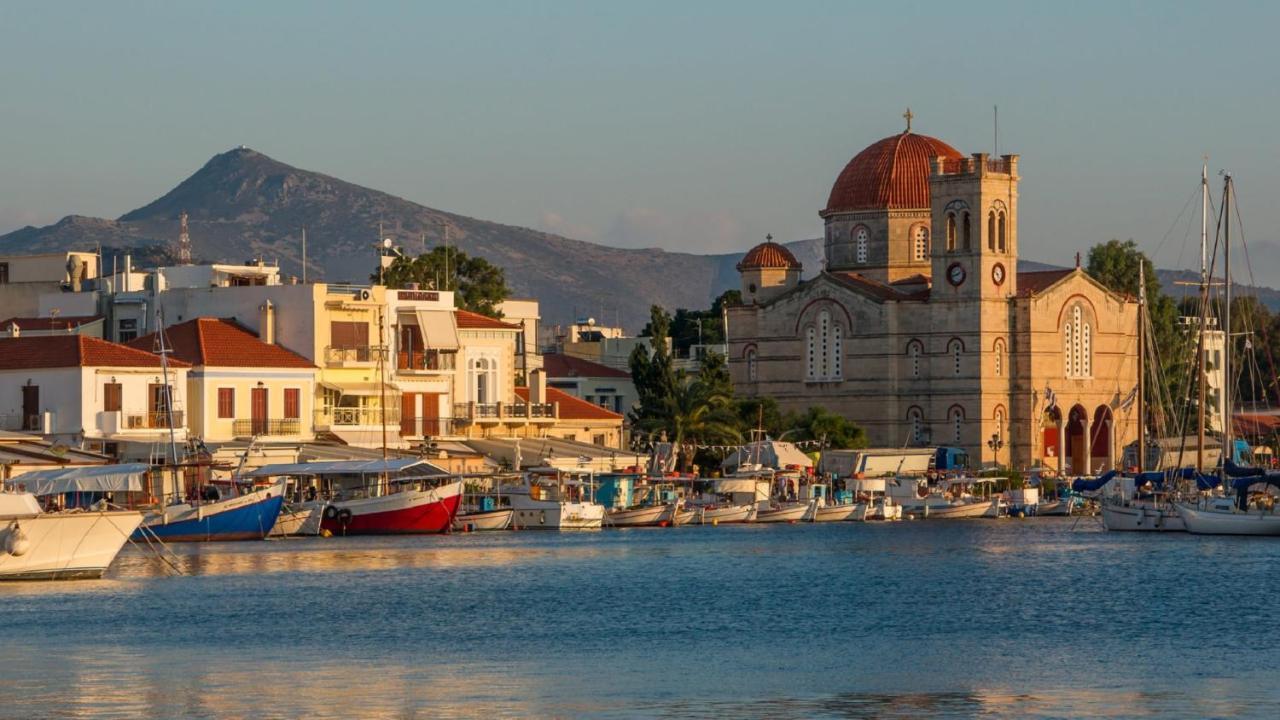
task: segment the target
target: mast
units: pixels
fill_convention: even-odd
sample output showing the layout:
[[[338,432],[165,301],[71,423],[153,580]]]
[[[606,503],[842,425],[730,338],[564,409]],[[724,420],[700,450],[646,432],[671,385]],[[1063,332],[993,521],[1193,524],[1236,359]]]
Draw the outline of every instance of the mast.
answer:
[[[1207,219],[1208,197],[1207,160],[1202,167],[1202,217],[1201,250],[1200,313],[1197,332],[1197,424],[1196,471],[1204,470],[1204,435],[1206,392],[1206,378],[1204,361],[1205,349],[1205,337],[1208,319],[1209,284],[1207,254]]]
[[[1145,314],[1146,310],[1145,271],[1145,264],[1140,258],[1139,267],[1138,338],[1137,342],[1138,356],[1138,365],[1137,370],[1138,378],[1136,399],[1138,423],[1137,452],[1137,469],[1139,473],[1143,472],[1146,451],[1145,436],[1146,423],[1144,414],[1145,408],[1144,378],[1145,374]]]
[[[162,373],[164,385],[165,410],[169,432],[169,449],[170,465],[174,475],[174,486],[175,500],[180,500],[183,493],[180,487],[180,474],[177,468],[178,463],[176,441],[176,430],[174,426],[172,386],[169,375],[168,355],[170,351],[165,345],[164,332],[163,310],[157,307],[157,339],[158,347],[157,354],[161,357]]]
[[[387,478],[386,466],[388,453],[387,448],[386,405],[385,371],[386,339],[384,335],[384,322],[381,304],[378,308],[378,341],[380,346],[378,350],[378,359],[380,402],[381,448],[383,467],[379,475],[380,481],[380,486],[385,485]]]
[[[1223,424],[1223,444],[1221,462],[1223,477],[1225,483],[1225,468],[1227,460],[1234,457],[1232,445],[1232,377],[1232,363],[1231,310],[1232,290],[1230,255],[1230,216],[1232,177],[1227,172],[1224,182],[1223,216],[1224,224],[1224,306],[1223,317],[1224,331],[1222,420]]]

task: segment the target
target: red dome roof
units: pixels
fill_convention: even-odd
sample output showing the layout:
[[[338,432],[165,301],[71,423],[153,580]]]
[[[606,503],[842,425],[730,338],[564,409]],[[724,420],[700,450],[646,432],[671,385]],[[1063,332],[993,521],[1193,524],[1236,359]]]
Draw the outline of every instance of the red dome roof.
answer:
[[[801,269],[802,265],[786,247],[770,240],[756,246],[751,249],[736,266],[738,270],[769,268]]]
[[[920,209],[930,207],[929,179],[931,159],[938,156],[948,159],[960,159],[962,154],[942,140],[909,132],[878,140],[856,155],[845,167],[835,182],[823,215],[834,212],[883,209]]]

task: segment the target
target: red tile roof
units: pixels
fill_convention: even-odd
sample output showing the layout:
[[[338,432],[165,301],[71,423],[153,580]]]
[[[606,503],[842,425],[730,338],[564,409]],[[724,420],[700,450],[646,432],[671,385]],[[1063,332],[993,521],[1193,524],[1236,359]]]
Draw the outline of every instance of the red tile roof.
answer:
[[[882,301],[910,301],[927,300],[930,294],[930,287],[908,284],[904,290],[867,277],[855,272],[827,272],[827,276],[847,286],[860,291]]]
[[[190,320],[165,329],[165,339],[173,350],[171,357],[177,357],[193,365],[219,367],[297,368],[312,368],[317,367],[304,357],[281,346],[264,342],[252,331],[231,320],[203,317]],[[128,345],[139,349],[152,350],[155,346],[155,333],[132,340]]]
[[[1075,268],[1021,272],[1017,274],[1018,295],[1027,296],[1042,292],[1066,277],[1076,272]]]
[[[506,322],[477,313],[457,308],[455,312],[455,318],[458,329],[521,329],[520,325]]]
[[[859,153],[847,164],[833,185],[824,215],[835,212],[884,209],[926,209],[930,207],[929,179],[932,158],[939,157],[955,160],[963,157],[958,151],[943,141],[908,131],[876,142]]]
[[[753,247],[736,266],[739,271],[748,269],[773,268],[802,269],[802,265],[786,247],[771,240]]]
[[[554,388],[546,388],[546,403],[559,403],[559,420],[600,420],[621,421],[623,416]],[[528,402],[529,388],[516,387],[516,393],[523,401]]]
[[[57,318],[37,317],[13,317],[0,321],[0,331],[8,331],[12,325],[16,323],[20,330],[45,331],[56,329],[64,329],[75,328],[102,319],[102,316],[62,316]]]
[[[553,353],[543,355],[543,367],[548,377],[553,378],[578,377],[603,377],[625,379],[630,379],[630,374],[624,371],[587,360],[564,354]]]
[[[45,368],[80,367],[161,367],[161,358],[153,353],[92,337],[80,335],[55,335],[51,336],[7,338],[0,339],[0,370],[15,370]],[[171,357],[169,363],[171,367],[190,367],[187,362]]]

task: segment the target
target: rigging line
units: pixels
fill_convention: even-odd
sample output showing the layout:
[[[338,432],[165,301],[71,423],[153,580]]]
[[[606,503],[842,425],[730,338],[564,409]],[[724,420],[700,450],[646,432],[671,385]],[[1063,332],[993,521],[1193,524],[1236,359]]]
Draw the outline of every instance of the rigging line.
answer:
[[[1182,208],[1156,247],[1153,253],[1153,257],[1160,252],[1165,243],[1178,225],[1191,203],[1200,192],[1200,187],[1198,182],[1196,189],[1187,199]]]

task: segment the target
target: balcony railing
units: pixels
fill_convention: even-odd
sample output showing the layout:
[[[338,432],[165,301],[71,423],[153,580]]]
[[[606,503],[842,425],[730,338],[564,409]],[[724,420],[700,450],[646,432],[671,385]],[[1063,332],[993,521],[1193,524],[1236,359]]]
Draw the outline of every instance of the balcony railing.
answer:
[[[327,364],[333,366],[374,363],[385,356],[385,346],[356,346],[352,347],[326,346],[324,356]]]
[[[185,427],[184,422],[184,412],[179,410],[170,411],[152,411],[141,413],[124,413],[124,429],[130,430],[147,429],[170,429],[170,415],[172,419],[172,427],[176,429]]]
[[[233,423],[233,433],[236,437],[269,436],[293,436],[301,434],[301,420],[296,418],[282,419],[251,419],[235,419]]]
[[[397,370],[409,372],[447,372],[455,370],[456,353],[449,353],[436,350],[424,350],[426,351],[397,352]]]
[[[463,422],[472,422],[490,420],[549,419],[555,419],[558,415],[556,403],[519,403],[511,404],[501,403],[491,404],[469,403],[457,403],[454,407],[454,419]]]
[[[334,406],[317,410],[315,414],[315,423],[317,427],[350,426],[376,426],[382,424],[395,425],[400,423],[400,413],[399,408],[393,406],[385,409],[385,419],[383,409],[376,407],[351,407]]]

